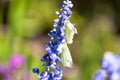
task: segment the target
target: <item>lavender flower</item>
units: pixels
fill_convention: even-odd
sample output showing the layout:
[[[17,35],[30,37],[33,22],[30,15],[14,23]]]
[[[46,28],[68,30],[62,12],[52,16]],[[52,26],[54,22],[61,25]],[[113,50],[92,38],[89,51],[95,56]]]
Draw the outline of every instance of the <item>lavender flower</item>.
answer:
[[[11,75],[7,72],[6,68],[1,64],[0,65],[0,80],[13,80]]]
[[[106,72],[103,70],[99,70],[95,75],[93,79],[94,80],[105,80]]]
[[[120,55],[115,56],[114,54],[110,52],[106,52],[103,57],[101,65],[101,69],[103,70],[98,71],[94,77],[93,80],[120,80]]]
[[[15,54],[11,56],[8,62],[8,66],[7,69],[9,72],[13,72],[17,69],[20,69],[23,65],[25,60],[24,59],[22,55],[18,54]]]
[[[3,66],[5,65],[0,64],[0,80],[13,80],[12,75],[13,74],[15,74],[13,72],[18,69],[22,67],[24,63],[24,59],[22,55],[18,54],[15,54],[11,56],[8,63],[7,67]]]
[[[43,66],[46,66],[46,71],[44,72],[40,72],[38,68],[34,68],[33,71],[33,72],[38,74],[38,78],[41,80],[60,80],[62,77],[63,76],[62,71],[58,65],[58,62],[62,61],[61,60],[59,56],[59,54],[67,54],[67,53],[69,54],[70,60],[66,60],[67,59],[69,59],[69,58],[63,59],[65,60],[69,62],[67,63],[71,64],[67,66],[70,66],[72,63],[72,59],[69,51],[68,50],[69,50],[66,45],[67,45],[66,42],[68,39],[69,38],[65,36],[68,35],[70,36],[70,37],[72,36],[72,38],[68,40],[71,40],[70,43],[72,43],[72,40],[73,36],[75,32],[75,30],[74,25],[70,23],[69,17],[70,18],[72,13],[73,12],[69,9],[73,7],[73,3],[72,5],[71,1],[67,0],[68,1],[63,1],[63,3],[61,5],[61,10],[59,13],[57,10],[56,14],[58,15],[59,19],[55,19],[54,22],[54,29],[50,31],[51,32],[47,35],[50,37],[50,42],[46,44],[46,49],[47,53],[42,57],[41,61],[43,62]],[[69,35],[68,31],[69,32],[72,32],[73,28],[74,29],[73,33],[72,34],[72,35]],[[67,28],[70,30],[66,31],[66,29]],[[66,49],[63,48],[67,48],[67,52],[66,50],[65,52]],[[69,44],[68,41],[67,43]],[[67,23],[67,27],[66,25]],[[72,28],[70,28],[71,26]]]

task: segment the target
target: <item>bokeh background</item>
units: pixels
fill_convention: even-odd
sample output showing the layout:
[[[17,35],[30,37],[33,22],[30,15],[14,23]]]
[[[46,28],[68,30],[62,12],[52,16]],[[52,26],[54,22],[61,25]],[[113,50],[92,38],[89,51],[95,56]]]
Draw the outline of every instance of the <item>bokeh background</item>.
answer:
[[[60,9],[60,4],[63,0],[0,0],[0,64],[4,67],[8,67],[9,61],[9,60],[13,54],[18,54],[23,56],[24,57],[24,61],[21,67],[13,72],[14,73],[8,73],[14,78],[11,80],[38,80],[37,75],[32,73],[32,68],[39,67],[42,72],[44,70],[44,67],[41,66],[40,58],[45,54],[45,43],[49,42],[49,38],[47,35],[49,32],[53,27],[53,20],[57,18],[58,18],[56,14],[55,16],[55,11],[59,11]],[[110,51],[116,53],[114,54],[118,54],[120,51],[120,0],[72,0],[74,7],[72,8],[73,14],[71,18],[71,22],[76,24],[76,27],[78,31],[78,34],[74,36],[74,41],[72,45],[68,45],[72,55],[74,63],[74,67],[72,68],[66,68],[62,66],[61,66],[63,70],[64,74],[63,80],[91,80],[93,76],[100,67],[100,63],[103,55],[106,51]],[[2,74],[0,74],[0,80],[5,80]]]

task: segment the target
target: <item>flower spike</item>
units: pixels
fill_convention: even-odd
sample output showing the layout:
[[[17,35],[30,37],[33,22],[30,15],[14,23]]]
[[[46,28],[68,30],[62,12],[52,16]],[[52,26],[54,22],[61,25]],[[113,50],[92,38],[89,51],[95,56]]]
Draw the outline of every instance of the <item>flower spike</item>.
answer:
[[[42,57],[41,61],[43,62],[43,66],[47,67],[46,68],[46,71],[42,72],[40,72],[38,68],[34,68],[33,71],[33,72],[38,74],[38,76],[39,80],[61,80],[63,75],[62,70],[61,71],[59,64],[58,66],[58,62],[62,62],[64,66],[69,67],[71,67],[73,62],[72,63],[72,58],[70,54],[70,52],[67,46],[67,44],[71,44],[73,39],[74,34],[76,33],[76,29],[72,23],[70,22],[69,18],[71,17],[72,11],[70,10],[73,6],[72,2],[68,0],[64,0],[62,4],[61,5],[61,11],[57,11],[56,14],[58,15],[59,19],[55,19],[54,22],[53,27],[54,25],[54,29],[49,32],[51,33],[48,33],[48,35],[50,38],[49,44],[48,42],[46,45],[46,51],[47,53]],[[61,53],[61,57],[60,59],[60,55]]]

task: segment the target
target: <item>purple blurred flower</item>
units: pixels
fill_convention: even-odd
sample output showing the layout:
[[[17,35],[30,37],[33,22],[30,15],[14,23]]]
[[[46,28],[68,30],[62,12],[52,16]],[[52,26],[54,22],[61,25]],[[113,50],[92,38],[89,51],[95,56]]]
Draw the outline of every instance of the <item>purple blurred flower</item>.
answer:
[[[0,64],[0,80],[13,80],[11,75],[9,74],[4,66]]]
[[[95,75],[93,79],[94,80],[105,80],[106,72],[103,70],[99,70]]]
[[[106,52],[103,57],[101,65],[101,69],[103,70],[97,72],[94,77],[93,80],[120,80],[120,55],[114,55],[114,54],[110,52]]]
[[[22,67],[24,63],[24,57],[22,55],[18,54],[13,54],[10,58],[8,62],[8,64],[6,68],[4,65],[0,64],[0,80],[13,80],[12,75],[13,74],[15,74],[13,72],[18,69]]]
[[[8,62],[8,67],[7,67],[9,72],[12,72],[16,70],[17,69],[21,68],[23,66],[24,62],[24,57],[22,55],[18,54],[13,54],[10,58]]]

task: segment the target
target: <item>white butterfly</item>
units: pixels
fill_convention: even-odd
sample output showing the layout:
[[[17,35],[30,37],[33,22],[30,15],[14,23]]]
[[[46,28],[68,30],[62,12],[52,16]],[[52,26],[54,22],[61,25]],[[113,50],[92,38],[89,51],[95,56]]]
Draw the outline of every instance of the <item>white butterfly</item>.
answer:
[[[65,22],[64,26],[65,32],[66,42],[63,44],[62,49],[61,57],[61,61],[65,67],[72,67],[73,65],[73,61],[68,47],[67,44],[72,44],[73,40],[74,33],[75,34],[77,34],[77,31],[73,24],[71,22],[67,21],[68,22]]]
[[[77,31],[73,24],[70,22],[65,22],[65,33],[67,44],[72,44],[73,40],[74,33],[75,34],[77,34]]]
[[[73,63],[73,61],[69,50],[66,43],[65,44],[64,42],[62,51],[61,56],[61,60],[62,64],[66,67],[72,67]]]

